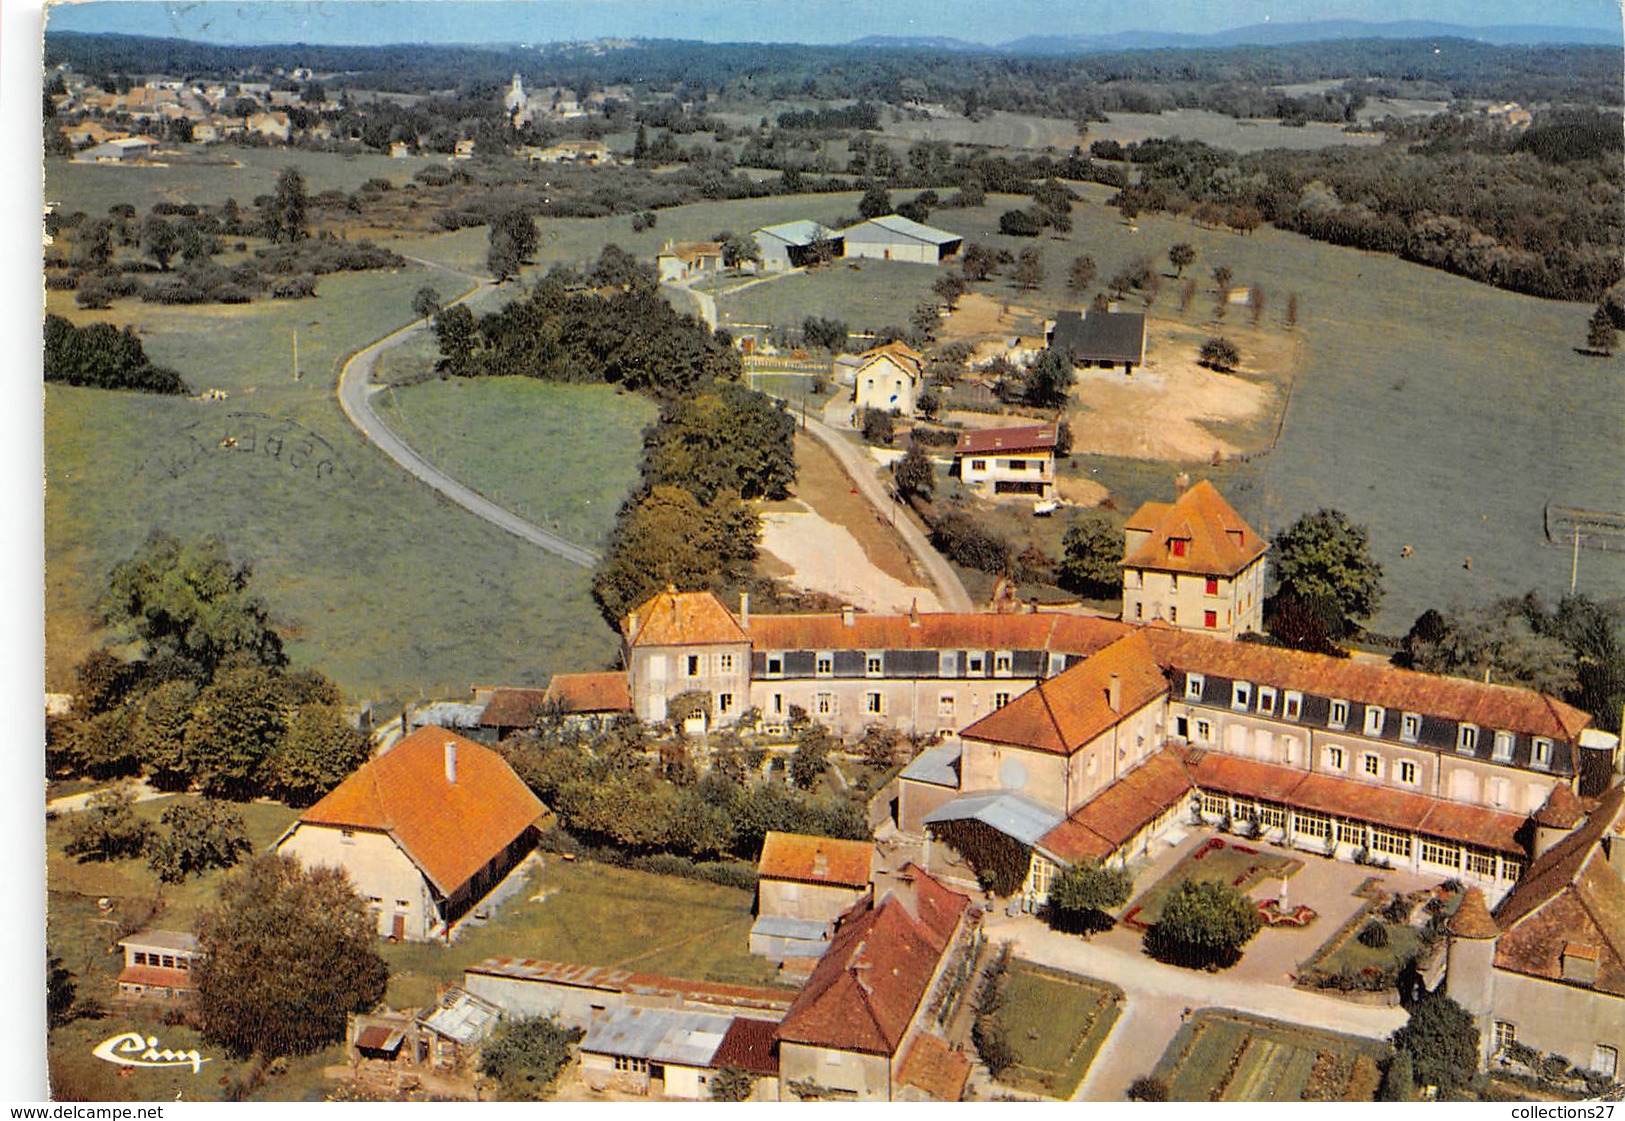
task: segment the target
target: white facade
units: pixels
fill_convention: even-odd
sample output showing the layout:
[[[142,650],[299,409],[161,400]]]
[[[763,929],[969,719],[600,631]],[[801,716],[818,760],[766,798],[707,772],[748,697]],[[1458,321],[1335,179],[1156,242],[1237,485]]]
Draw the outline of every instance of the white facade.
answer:
[[[1179,573],[1123,565],[1123,618],[1131,623],[1161,621],[1180,628],[1229,639],[1244,633],[1261,633],[1265,580],[1265,556],[1261,556],[1234,576]]]
[[[343,869],[376,918],[378,935],[407,941],[422,941],[433,937],[440,920],[432,893],[424,875],[395,841],[386,833],[299,822],[277,849],[296,857],[307,867],[322,865]]]

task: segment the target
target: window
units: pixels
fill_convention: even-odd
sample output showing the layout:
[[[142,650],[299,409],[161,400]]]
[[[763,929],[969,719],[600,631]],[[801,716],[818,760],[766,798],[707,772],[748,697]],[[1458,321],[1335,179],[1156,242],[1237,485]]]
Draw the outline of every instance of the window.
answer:
[[[1379,756],[1374,754],[1367,754],[1363,756],[1362,763],[1363,770],[1366,775],[1374,777],[1380,777],[1381,769],[1381,761]]]
[[[770,711],[775,715],[781,715],[785,712],[784,705],[784,698],[782,693],[775,693],[771,695]]]
[[[1510,795],[1510,783],[1504,779],[1494,779],[1489,783],[1491,804],[1496,807],[1503,807],[1507,805]]]
[[[718,695],[718,709],[720,714],[726,714],[732,712],[734,705],[734,694],[730,692],[723,692]]]
[[[1330,727],[1342,729],[1347,726],[1349,706],[1347,701],[1333,700],[1330,705],[1328,722]]]
[[[1065,670],[1066,666],[1066,655],[1058,653],[1051,653],[1048,660],[1049,664],[1048,676],[1053,676],[1057,675]]]
[[[1412,843],[1410,835],[1374,825],[1370,829],[1370,848],[1375,852],[1406,858],[1411,857]]]
[[[865,711],[871,714],[882,714],[883,710],[882,694],[878,692],[869,692],[865,694]]]
[[[1460,867],[1460,850],[1457,845],[1431,839],[1424,839],[1420,846],[1422,862],[1455,869]]]
[[[647,1070],[647,1060],[623,1056],[614,1056],[614,1064],[616,1071],[642,1073]]]
[[[1421,715],[1414,713],[1403,713],[1401,723],[1401,739],[1407,742],[1418,742],[1421,724]]]
[[[958,673],[958,651],[945,651],[939,653],[939,676],[947,678],[956,677]]]
[[[881,655],[871,653],[866,656],[865,667],[866,676],[873,677],[877,677],[882,675],[883,667],[883,659]]]
[[[1208,629],[1213,629],[1217,627],[1217,615],[1216,611],[1204,611],[1204,627]]]
[[[967,674],[977,676],[984,675],[984,671],[985,660],[984,656],[977,654],[967,656]]]
[[[1010,675],[1012,668],[1012,655],[1007,652],[1000,652],[995,655],[994,671],[996,675]]]
[[[1143,604],[1137,601],[1134,606],[1135,616],[1136,619],[1143,619]]]
[[[1257,709],[1260,714],[1267,715],[1274,715],[1277,693],[1275,689],[1270,687],[1261,687],[1258,692]]]
[[[1496,858],[1494,853],[1476,849],[1468,849],[1465,855],[1465,863],[1466,871],[1472,874],[1487,878],[1493,878],[1495,874]]]
[[[954,717],[956,708],[956,699],[954,693],[944,693],[939,695],[939,704],[938,709],[940,717],[950,718]]]
[[[1193,700],[1201,700],[1205,681],[1204,677],[1199,674],[1188,674],[1186,680],[1185,698]]]
[[[1286,811],[1283,806],[1265,803],[1259,806],[1257,816],[1258,823],[1264,828],[1279,828],[1284,829],[1286,825]]]
[[[1383,732],[1385,720],[1385,711],[1382,707],[1369,705],[1365,707],[1364,734],[1373,737],[1380,737]]]
[[[1329,770],[1343,771],[1345,763],[1345,753],[1343,748],[1338,746],[1327,746],[1326,751],[1326,765]]]
[[[829,653],[818,653],[815,659],[815,675],[821,677],[828,677],[833,675],[833,655]]]
[[[137,965],[143,965],[147,964],[147,954],[142,951],[135,951],[134,956],[133,963]]]
[[[1417,780],[1417,765],[1411,760],[1401,760],[1398,765],[1398,778],[1401,783],[1414,785]]]
[[[1357,822],[1338,821],[1336,830],[1338,844],[1347,844],[1362,848],[1366,846],[1366,838],[1364,825]]]
[[[1618,1049],[1613,1046],[1599,1043],[1595,1045],[1590,1069],[1595,1073],[1610,1079],[1615,1078],[1618,1072]]]
[[[1223,816],[1229,812],[1229,801],[1227,795],[1219,794],[1203,793],[1202,797],[1202,811],[1207,814]]]
[[[1330,818],[1320,814],[1303,811],[1298,811],[1293,814],[1295,831],[1302,835],[1325,840],[1332,836],[1332,823]]]
[[[1184,557],[1186,554],[1186,549],[1187,543],[1185,539],[1175,538],[1171,538],[1169,542],[1171,555],[1175,557]]]
[[[346,829],[341,831],[341,843],[352,844],[355,842],[355,831]]]
[[[1028,466],[1027,461],[1020,459],[1011,459],[1009,462],[1009,469],[1014,472],[1026,471]]]
[[[982,471],[986,470],[986,461],[981,459],[973,459],[971,462],[971,469],[975,471]]]
[[[1495,1049],[1499,1051],[1509,1047],[1517,1042],[1516,1024],[1502,1020],[1495,1020],[1493,1030],[1493,1040]]]
[[[688,655],[686,658],[686,666],[687,676],[692,678],[700,675],[701,669],[701,656],[695,655]]]
[[[173,955],[163,955],[161,961],[162,967],[173,969],[175,965],[175,961]]]
[[[397,908],[408,908],[410,904],[409,900],[398,899],[394,902]]]
[[[1552,741],[1548,739],[1535,739],[1531,756],[1532,764],[1536,767],[1545,768],[1550,766],[1552,754]]]
[[[1244,711],[1250,707],[1252,692],[1252,687],[1250,683],[1242,682],[1235,682],[1232,686],[1232,708],[1237,710]]]
[[[718,657],[718,670],[725,673],[733,671],[733,663],[734,659],[732,654],[720,654]]]
[[[1177,606],[1169,606],[1169,621],[1172,623],[1177,623],[1178,617]]]
[[[1205,594],[1209,596],[1216,596],[1219,594],[1218,579],[1209,577],[1205,582]]]
[[[1212,742],[1212,726],[1210,722],[1205,720],[1198,720],[1196,723],[1196,739],[1200,742],[1207,743]]]
[[[1470,754],[1476,750],[1478,730],[1475,726],[1461,723],[1458,727],[1458,738],[1457,751]]]
[[[1515,883],[1520,879],[1525,867],[1524,862],[1503,857],[1501,861],[1501,878],[1511,883]]]
[[[1286,719],[1293,720],[1300,719],[1302,712],[1302,697],[1301,693],[1289,691],[1283,696],[1283,715]]]
[[[816,713],[821,716],[833,715],[837,711],[835,697],[832,693],[817,693],[814,699]]]
[[[781,676],[783,672],[783,659],[781,655],[769,655],[766,660],[766,674],[770,676]]]
[[[1009,704],[1011,697],[1010,692],[996,692],[994,695],[994,708],[999,709]]]

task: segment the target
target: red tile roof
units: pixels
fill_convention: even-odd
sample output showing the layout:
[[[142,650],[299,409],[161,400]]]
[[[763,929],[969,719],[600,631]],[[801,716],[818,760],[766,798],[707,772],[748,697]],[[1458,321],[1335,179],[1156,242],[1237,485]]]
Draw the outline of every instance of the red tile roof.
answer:
[[[913,912],[898,894],[889,894],[877,905],[870,894],[839,919],[830,945],[778,1029],[778,1040],[835,1050],[895,1056],[944,954],[951,948],[953,935],[969,907],[970,899],[941,885],[913,864],[907,868],[917,898]]]
[[[672,999],[685,1004],[750,1008],[771,1014],[788,1008],[795,995],[791,990],[682,979],[609,967],[503,956],[495,956],[464,969],[465,974],[476,974],[617,993],[628,993]]]
[[[525,688],[499,688],[494,690],[481,714],[480,723],[482,727],[509,728],[528,727],[536,722],[542,711],[546,695],[546,690]]]
[[[1370,783],[1330,776],[1208,751],[1194,750],[1185,752],[1186,765],[1197,787],[1297,807],[1310,811],[1463,842],[1517,856],[1525,855],[1525,848],[1515,837],[1527,819],[1519,815],[1453,802]]]
[[[1579,823],[1586,815],[1586,810],[1580,799],[1569,786],[1560,783],[1553,787],[1546,801],[1534,817],[1536,824],[1552,828],[1569,829]]]
[[[752,615],[749,634],[757,650],[886,650],[919,649],[982,651],[1063,649],[1078,654],[1094,653],[1134,629],[1131,625],[1108,619],[1060,614],[1012,613],[920,613],[916,616],[853,614],[849,626],[838,613],[804,615]]]
[[[709,1065],[714,1069],[737,1068],[758,1076],[776,1077],[780,1071],[776,1043],[778,1026],[775,1022],[738,1017],[732,1021]]]
[[[426,725],[403,739],[386,752],[373,758],[300,816],[301,824],[376,830],[388,833],[444,896],[452,894],[546,813],[546,809],[498,753],[442,728]],[[455,745],[456,784],[447,781],[446,764],[447,744]]]
[[[118,978],[119,984],[136,984],[149,987],[165,987],[173,989],[193,990],[197,987],[191,971],[150,966],[132,965],[123,969]]]
[[[1141,506],[1125,525],[1128,531],[1147,531],[1150,536],[1125,557],[1124,566],[1171,572],[1235,576],[1264,553],[1269,545],[1205,479],[1188,489],[1172,504],[1149,502]],[[1169,542],[1175,538],[1186,542],[1183,556],[1174,556]]]
[[[1057,441],[1057,430],[1055,425],[1033,425],[971,430],[961,434],[955,448],[956,454],[981,454],[999,451],[1009,452],[1022,451],[1053,451]]]
[[[547,704],[557,704],[563,713],[609,713],[630,712],[632,708],[626,674],[622,672],[601,672],[593,673],[557,674],[550,681],[544,699]]]
[[[1497,907],[1495,919],[1504,932],[1497,945],[1495,963],[1498,968],[1553,980],[1562,980],[1562,958],[1565,946],[1577,941],[1598,947],[1598,968],[1594,988],[1625,997],[1625,879],[1609,865],[1600,841],[1625,818],[1625,785],[1617,784],[1602,795],[1584,825],[1533,861],[1515,888]]]
[[[652,597],[623,621],[623,632],[632,646],[660,646],[705,645],[749,642],[749,637],[731,613],[710,592],[678,592],[669,588]]]
[[[1166,693],[1168,685],[1142,634],[1132,632],[1055,677],[1040,682],[1028,691],[964,729],[960,737],[1065,755],[1073,752]],[[1114,709],[1109,702],[1112,679],[1116,677],[1120,695],[1119,706]]]
[[[1157,818],[1186,797],[1193,785],[1179,757],[1173,751],[1161,751],[1118,779],[1038,841],[1038,849],[1067,863],[1106,860]]]
[[[1488,939],[1498,937],[1500,929],[1488,910],[1483,893],[1478,887],[1469,887],[1456,911],[1447,924],[1451,935],[1470,939]]]
[[[1409,711],[1500,729],[1572,742],[1591,722],[1591,716],[1565,703],[1532,690],[1417,672],[1380,664],[1325,656],[1252,643],[1227,641],[1153,625],[1143,629],[1161,664],[1185,672],[1201,673],[1334,698],[1344,698],[1397,711]]]
[[[957,1102],[961,1100],[971,1071],[971,1063],[965,1054],[950,1049],[946,1042],[936,1036],[922,1032],[917,1034],[902,1059],[897,1076],[900,1083],[917,1088],[933,1099],[946,1102]]]
[[[766,834],[759,862],[759,878],[858,888],[866,888],[871,882],[874,845],[870,842],[771,831]]]
[[[899,341],[894,341],[881,346],[872,348],[858,356],[860,361],[859,370],[873,361],[883,358],[889,358],[895,361],[907,371],[919,377],[923,369],[923,355]]]

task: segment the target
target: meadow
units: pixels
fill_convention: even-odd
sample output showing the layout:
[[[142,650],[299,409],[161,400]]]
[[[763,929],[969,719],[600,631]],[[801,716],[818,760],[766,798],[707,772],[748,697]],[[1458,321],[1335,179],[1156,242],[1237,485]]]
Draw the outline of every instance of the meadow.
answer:
[[[1180,1028],[1152,1074],[1167,1085],[1171,1101],[1371,1101],[1380,1083],[1380,1066],[1389,1049],[1379,1042],[1273,1021],[1223,1009],[1201,1009]]]
[[[1018,959],[1011,962],[1001,1015],[1020,1060],[1002,1074],[999,1081],[1016,1089],[1070,1101],[1120,1015],[1124,993],[1112,984],[1046,968]]]
[[[528,378],[431,380],[384,391],[376,401],[380,417],[403,439],[443,470],[501,506],[576,543],[599,550],[610,530],[621,501],[637,482],[642,432],[657,411],[647,398],[607,386],[551,384]]]

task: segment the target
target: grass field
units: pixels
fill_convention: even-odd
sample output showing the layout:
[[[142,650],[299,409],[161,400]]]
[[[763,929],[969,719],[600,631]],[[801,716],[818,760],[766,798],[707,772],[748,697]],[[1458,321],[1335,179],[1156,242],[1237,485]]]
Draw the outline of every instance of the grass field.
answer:
[[[1378,1042],[1255,1017],[1223,1009],[1202,1009],[1180,1029],[1155,1068],[1154,1075],[1168,1086],[1171,1101],[1371,1101],[1380,1082],[1380,1064],[1389,1049]]]
[[[1274,119],[1243,120],[1201,109],[1180,109],[1162,114],[1113,113],[1106,123],[1091,123],[1088,140],[1114,140],[1124,144],[1156,137],[1196,141],[1242,153],[1271,149],[1309,150],[1337,146],[1372,146],[1382,144],[1381,134],[1353,134],[1343,132],[1340,124],[1311,122],[1302,127],[1284,127]]]
[[[523,888],[500,905],[488,925],[466,928],[452,945],[402,943],[380,947],[392,970],[388,1000],[397,1007],[433,1001],[437,984],[460,983],[463,969],[495,954],[564,962],[623,967],[689,979],[757,985],[773,984],[775,965],[748,952],[753,892],[585,862],[567,863],[549,855],[543,867],[531,871]]]
[[[1227,842],[1223,849],[1196,848],[1136,899],[1122,918],[1145,927],[1154,926],[1159,919],[1167,896],[1177,885],[1187,880],[1229,883],[1244,893],[1260,882],[1277,881],[1296,872],[1302,865],[1301,861]]]
[[[891,325],[907,329],[910,314],[921,301],[932,299],[931,286],[944,273],[938,267],[920,264],[855,259],[839,261],[814,271],[791,274],[718,298],[719,317],[723,326],[750,325],[799,326],[808,315],[844,321],[853,332],[867,332]]]
[[[96,597],[106,573],[157,527],[181,535],[219,534],[238,559],[254,563],[256,587],[268,600],[294,660],[326,671],[357,699],[389,700],[464,693],[473,682],[543,683],[554,671],[599,667],[613,655],[614,639],[590,600],[588,574],[512,537],[440,499],[363,442],[345,420],[331,394],[341,357],[408,320],[411,294],[424,282],[447,284],[443,274],[415,267],[392,274],[356,274],[324,278],[317,300],[178,310],[124,302],[107,312],[70,317],[135,324],[153,360],[179,368],[196,389],[223,388],[230,399],[215,403],[51,385],[45,402],[47,673],[55,689],[68,686],[71,667],[97,642]],[[303,381],[292,379],[292,332],[298,329]]]
[[[1113,985],[1014,959],[1004,993],[1005,1001],[1002,1017],[1020,1061],[1002,1074],[1000,1081],[1021,1090],[1070,1101],[1120,1014],[1123,992]]]
[[[130,167],[74,163],[62,157],[45,160],[45,201],[65,213],[81,211],[92,216],[104,216],[112,205],[128,203],[144,214],[157,202],[219,205],[230,196],[251,214],[254,197],[274,192],[277,178],[285,167],[298,167],[312,196],[330,189],[354,191],[370,178],[386,178],[399,188],[424,166],[448,166],[445,156],[396,158],[380,154],[345,155],[270,147],[208,146],[180,146],[181,156],[161,156],[170,166]]]
[[[637,482],[642,429],[655,418],[655,407],[647,398],[605,386],[551,384],[528,378],[435,380],[382,393],[379,414],[408,443],[454,477],[509,510],[592,549],[600,546],[612,527],[619,503]]]

